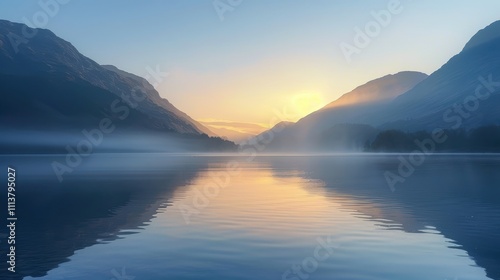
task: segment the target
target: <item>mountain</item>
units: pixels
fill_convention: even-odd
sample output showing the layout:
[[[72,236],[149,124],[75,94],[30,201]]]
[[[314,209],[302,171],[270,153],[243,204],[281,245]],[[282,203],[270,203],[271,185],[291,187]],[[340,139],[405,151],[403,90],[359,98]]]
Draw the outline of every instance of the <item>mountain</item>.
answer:
[[[498,39],[500,36],[500,21],[496,21],[485,28],[477,32],[469,41],[464,47],[463,50],[465,51],[489,42],[493,40]]]
[[[427,78],[426,74],[419,72],[405,71],[375,79],[366,83],[343,95],[339,98],[319,110],[312,113],[298,121],[296,126],[309,133],[316,133],[327,129],[336,124],[349,123],[366,123],[370,121],[366,116],[371,112],[377,112],[395,98],[409,90],[422,81]]]
[[[243,132],[238,131],[222,127],[210,127],[210,129],[222,138],[227,139],[234,142],[235,143],[240,143],[250,138],[256,136],[254,135]]]
[[[371,135],[369,126],[380,131],[392,129],[401,130],[405,132],[432,131],[439,128],[446,129],[463,129],[468,130],[484,127],[500,125],[500,55],[500,20],[477,32],[469,41],[460,53],[454,56],[439,69],[427,77],[423,73],[413,72],[404,72],[379,78],[357,88],[319,110],[301,119],[297,123],[277,134],[273,142],[267,146],[271,149],[318,149],[325,141],[325,132],[341,123],[359,131],[360,127],[355,128],[354,124],[367,125],[365,135]],[[363,139],[353,138],[354,142],[358,143]],[[366,141],[373,141],[372,137]]]
[[[349,107],[372,103],[386,102],[392,100],[398,96],[412,88],[417,84],[427,78],[426,74],[419,72],[409,71],[399,72],[399,73],[382,77],[368,82],[341,96],[341,97],[325,106],[319,111],[331,111],[335,108]]]
[[[288,139],[281,138],[282,135],[286,135],[289,133],[289,129],[295,124],[293,122],[285,121],[281,121],[273,126],[272,128],[264,131],[252,137],[246,139],[246,141],[240,143],[240,146],[251,146],[255,147],[260,151],[264,150],[270,147],[274,147],[274,150],[278,149],[281,147],[289,147],[291,143],[287,142]]]
[[[217,136],[212,131],[203,125],[193,119],[183,112],[178,109],[174,106],[165,98],[161,98],[159,94],[149,82],[143,78],[121,70],[114,66],[110,65],[102,65],[103,68],[113,71],[121,76],[126,77],[133,80],[142,85],[145,90],[150,93],[148,96],[154,103],[167,110],[173,113],[178,117],[187,122],[193,125],[200,132],[204,133],[210,136]]]
[[[451,58],[448,62],[412,89],[398,97],[382,111],[375,114],[371,114],[369,123],[386,128],[395,128],[409,131],[424,130],[432,130],[436,128],[469,129],[483,126],[500,124],[500,69],[500,20],[488,26],[473,36],[460,53]]]
[[[375,129],[368,125],[354,125],[358,124],[366,124],[368,120],[366,116],[372,112],[378,112],[395,98],[413,87],[428,77],[425,73],[406,71],[378,78],[358,87],[318,110],[304,117],[294,124],[286,127],[282,131],[275,133],[275,139],[268,145],[269,149],[287,150],[294,149],[329,149],[335,147],[339,149],[359,150],[363,148],[365,141],[374,138]],[[346,136],[341,142],[339,137],[335,136],[335,133],[346,134],[355,137],[353,141],[356,145],[348,144]]]
[[[42,132],[53,131],[77,132],[87,128],[91,129],[99,126],[100,121],[109,119],[116,128],[115,134],[137,132],[141,134],[152,132],[189,135],[197,139],[207,138],[214,135],[211,131],[176,108],[167,100],[161,97],[151,84],[144,79],[111,66],[102,66],[78,52],[76,48],[50,31],[43,29],[33,29],[21,24],[0,20],[0,89],[2,100],[0,104],[0,127],[3,131],[3,138],[21,130]],[[28,38],[23,35],[37,32],[35,36]]]
[[[58,37],[49,30],[41,29],[36,29],[36,35],[32,38],[24,39],[23,33],[33,33],[35,30],[21,24],[0,20],[0,39],[3,43],[0,52],[0,75],[33,78],[42,77],[46,80],[68,82],[91,87],[95,87],[113,94],[118,97],[125,95],[131,95],[134,90],[140,91],[145,94],[146,99],[138,103],[137,111],[151,117],[152,126],[183,133],[205,133],[211,135],[210,131],[177,109],[165,99],[161,98],[156,90],[144,79],[109,66],[102,66],[79,53],[77,49],[69,43]]]
[[[227,139],[236,143],[241,143],[257,135],[266,130],[266,127],[262,125],[257,123],[237,122],[233,121],[215,120],[204,120],[200,122],[222,138]]]

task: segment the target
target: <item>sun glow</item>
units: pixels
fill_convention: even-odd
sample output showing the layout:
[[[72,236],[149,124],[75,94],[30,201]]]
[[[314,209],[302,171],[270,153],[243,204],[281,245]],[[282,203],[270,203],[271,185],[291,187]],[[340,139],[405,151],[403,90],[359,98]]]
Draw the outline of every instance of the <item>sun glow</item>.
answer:
[[[291,106],[293,111],[297,116],[297,120],[319,109],[324,106],[324,99],[322,95],[317,93],[300,93],[295,95],[291,99]]]

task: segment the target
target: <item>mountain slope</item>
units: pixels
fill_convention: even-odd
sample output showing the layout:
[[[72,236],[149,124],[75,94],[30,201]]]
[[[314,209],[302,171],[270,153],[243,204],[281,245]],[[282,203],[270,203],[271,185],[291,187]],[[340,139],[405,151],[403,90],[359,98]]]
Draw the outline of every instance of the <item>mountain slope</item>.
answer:
[[[376,112],[395,98],[409,90],[428,77],[424,73],[409,71],[405,71],[375,79],[366,83],[343,95],[339,98],[317,111],[312,113],[298,121],[296,126],[301,128],[301,130],[315,133],[329,128],[336,124],[349,123],[365,123],[369,121],[367,114],[371,112]]]
[[[183,112],[178,109],[173,105],[165,98],[161,98],[152,85],[148,81],[143,78],[121,70],[116,67],[112,65],[102,65],[103,68],[110,70],[120,75],[134,80],[138,83],[142,84],[143,88],[150,92],[150,99],[156,104],[164,108],[173,113],[180,118],[190,123],[196,127],[200,131],[210,136],[215,136],[215,134],[209,129],[200,123],[196,121]]]
[[[335,108],[358,105],[385,101],[389,101],[407,91],[426,78],[428,78],[426,74],[420,72],[410,71],[404,71],[392,75],[388,75],[368,82],[341,96],[341,97],[327,105],[321,109],[323,111]]]
[[[500,124],[500,96],[500,21],[497,21],[475,34],[461,52],[453,57],[439,69],[433,73],[425,80],[404,94],[398,97],[386,108],[377,114],[370,115],[371,124],[380,126],[410,130],[431,130],[437,128],[472,128],[487,125]],[[464,114],[460,113],[455,104],[463,108]],[[481,95],[485,98],[477,98]]]
[[[37,29],[37,35],[26,41],[20,41],[23,35],[23,31],[33,32],[33,29],[21,24],[0,20],[0,39],[2,43],[0,49],[0,74],[6,78],[11,77],[23,77],[27,80],[33,79],[41,81],[50,81],[55,85],[71,83],[76,87],[89,87],[89,91],[99,90],[103,91],[102,96],[111,94],[111,103],[100,103],[97,107],[101,106],[100,113],[110,106],[115,99],[121,100],[130,105],[130,109],[143,119],[142,126],[137,128],[148,128],[181,133],[198,134],[204,133],[212,135],[209,130],[176,108],[166,100],[161,98],[156,90],[146,80],[120,70],[115,67],[104,67],[79,53],[71,44],[58,37],[48,30]],[[48,111],[52,110],[59,114],[60,120],[72,118],[71,114],[64,114],[61,109],[52,107],[43,97],[39,97],[37,108],[32,109],[36,111],[43,107]],[[2,92],[3,106],[10,107],[8,95],[16,94],[17,89],[14,87]],[[1,113],[0,118],[23,119],[22,115],[14,115],[12,111],[10,115]],[[56,125],[57,119],[52,119],[52,125]],[[71,89],[64,94],[72,95]],[[127,98],[138,103],[126,101]],[[26,99],[27,104],[32,101]],[[136,99],[132,99],[135,95]]]
[[[330,128],[339,124],[365,124],[375,127],[380,130],[389,129],[397,129],[405,131],[433,130],[437,128],[450,129],[469,129],[492,125],[500,125],[500,20],[488,26],[473,36],[460,53],[453,57],[439,69],[427,77],[415,75],[415,79],[409,80],[405,87],[373,87],[372,83],[378,84],[380,79],[368,83],[343,96],[325,107],[305,117],[289,128],[278,135],[275,142],[269,147],[295,149],[299,148],[312,149],[317,148],[323,134]],[[371,92],[379,92],[388,99],[378,98],[378,94],[370,95]],[[384,81],[388,76],[380,78]],[[397,90],[391,93],[391,88]]]
[[[374,137],[374,128],[370,126],[359,126],[353,124],[366,124],[368,120],[367,115],[378,111],[389,103],[397,96],[407,91],[426,78],[426,74],[418,72],[408,71],[390,75],[388,75],[368,82],[343,95],[339,98],[321,109],[310,114],[301,119],[296,123],[283,129],[283,131],[276,133],[275,138],[269,145],[269,149],[287,150],[302,149],[308,150],[323,147],[334,147],[358,150],[362,149],[365,141],[370,140]],[[346,133],[357,138],[352,140],[356,143],[364,143],[356,146],[343,144],[334,145],[333,141],[339,142],[338,138],[333,133]],[[348,142],[344,138],[343,143]]]

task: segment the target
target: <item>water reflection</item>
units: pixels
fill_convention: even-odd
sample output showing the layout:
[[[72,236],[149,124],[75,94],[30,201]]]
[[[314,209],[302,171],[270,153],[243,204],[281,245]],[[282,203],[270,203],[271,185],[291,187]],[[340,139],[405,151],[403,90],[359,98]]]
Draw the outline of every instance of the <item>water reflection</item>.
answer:
[[[201,161],[194,162],[189,158],[183,157],[165,158],[146,156],[109,155],[103,156],[95,155],[64,178],[60,183],[51,169],[51,163],[55,160],[64,160],[63,156],[9,156],[7,163],[17,169],[17,213],[18,217],[16,243],[17,252],[16,277],[2,269],[1,279],[19,279],[25,276],[43,276],[50,270],[67,261],[76,251],[95,244],[110,242],[122,236],[134,233],[146,226],[160,208],[169,206],[171,197],[177,188],[185,185],[196,176],[199,169],[204,167]],[[6,262],[5,255],[1,254],[1,264]],[[3,211],[2,221],[6,218]],[[2,162],[8,158],[3,157]]]
[[[463,248],[474,260],[478,265],[485,268],[488,276],[494,279],[500,279],[500,238],[493,232],[499,232],[500,225],[500,156],[477,156],[437,155],[427,158],[425,164],[417,168],[416,172],[411,176],[392,193],[383,175],[386,170],[392,171],[396,169],[400,161],[394,156],[372,155],[374,156],[345,156],[306,158],[302,157],[291,160],[280,158],[266,158],[265,161],[271,161],[276,168],[288,168],[304,172],[306,178],[318,179],[325,182],[325,189],[330,192],[330,197],[347,196],[356,202],[344,204],[346,208],[362,213],[361,217],[371,220],[381,220],[381,225],[389,229],[398,229],[413,233],[428,232],[428,228],[435,229],[449,240],[449,246]],[[464,276],[456,275],[460,280]]]
[[[240,175],[228,177],[228,183],[216,196],[209,198],[209,204],[190,216],[190,224],[186,223],[181,210],[183,205],[193,206],[193,196],[236,158],[220,157],[174,157],[162,155],[105,155],[90,160],[60,185],[46,176],[49,157],[16,159],[19,170],[25,170],[19,181],[23,186],[19,217],[23,217],[23,226],[19,228],[19,265],[22,275],[50,279],[113,279],[113,273],[125,269],[128,275],[143,279],[281,279],[284,272],[313,255],[319,237],[330,238],[335,246],[334,254],[311,272],[301,271],[313,279],[499,279],[500,245],[497,235],[500,221],[499,159],[494,157],[432,157],[393,194],[387,185],[382,173],[397,165],[397,158],[390,156],[281,157],[258,157],[252,163],[237,159],[241,168]],[[290,275],[286,279],[306,279],[298,274]]]

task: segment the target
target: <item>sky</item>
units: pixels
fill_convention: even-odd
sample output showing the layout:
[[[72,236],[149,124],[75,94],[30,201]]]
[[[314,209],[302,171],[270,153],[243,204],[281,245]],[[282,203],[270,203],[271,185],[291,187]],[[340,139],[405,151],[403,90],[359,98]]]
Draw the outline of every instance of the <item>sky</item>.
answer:
[[[467,1],[398,0],[348,1],[322,0],[186,0],[169,1],[153,0],[142,1],[120,0],[53,0],[25,1],[7,0],[0,2],[0,18],[52,30],[55,34],[72,43],[80,52],[101,64],[112,64],[121,69],[147,78],[150,71],[157,69],[169,74],[155,85],[161,96],[195,119],[207,123],[230,124],[249,123],[265,128],[281,120],[294,121],[323,106],[367,81],[386,75],[409,70],[431,74],[461,50],[468,40],[479,30],[500,18],[500,0]],[[369,40],[355,42],[357,30],[361,30]],[[355,48],[356,52],[346,55],[346,45],[351,52]]]

